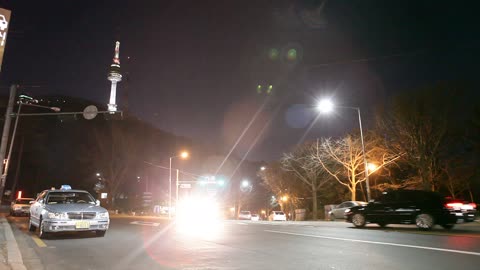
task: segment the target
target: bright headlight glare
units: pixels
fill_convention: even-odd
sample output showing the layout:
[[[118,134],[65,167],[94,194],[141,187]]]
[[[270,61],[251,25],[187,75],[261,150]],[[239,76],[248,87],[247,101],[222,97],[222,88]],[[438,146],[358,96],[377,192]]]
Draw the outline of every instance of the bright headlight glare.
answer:
[[[68,217],[67,213],[59,213],[49,212],[48,214],[48,218],[53,219],[68,219]]]
[[[351,211],[352,210],[348,208],[348,209],[345,210],[345,213],[347,213]]]
[[[101,212],[103,213],[98,213],[97,217],[100,218],[109,218],[109,213],[107,212]]]

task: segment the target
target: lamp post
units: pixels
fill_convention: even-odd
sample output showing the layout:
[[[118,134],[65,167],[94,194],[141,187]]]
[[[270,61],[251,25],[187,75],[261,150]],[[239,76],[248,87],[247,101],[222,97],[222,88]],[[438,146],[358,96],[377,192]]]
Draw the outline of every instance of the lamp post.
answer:
[[[361,140],[362,150],[362,155],[363,155],[366,184],[367,194],[367,200],[370,201],[371,199],[369,182],[368,171],[368,165],[365,152],[365,149],[363,133],[360,108],[358,107],[338,106],[333,104],[330,100],[326,99],[324,99],[320,101],[318,105],[318,109],[323,113],[330,113],[335,107],[340,108],[352,109],[357,111],[359,123]]]
[[[175,156],[171,156],[169,159],[169,209],[168,214],[169,212],[169,218],[171,218],[172,199],[172,160],[175,158],[180,157],[183,159],[185,159],[189,157],[189,153],[185,151],[184,151],[179,155]]]

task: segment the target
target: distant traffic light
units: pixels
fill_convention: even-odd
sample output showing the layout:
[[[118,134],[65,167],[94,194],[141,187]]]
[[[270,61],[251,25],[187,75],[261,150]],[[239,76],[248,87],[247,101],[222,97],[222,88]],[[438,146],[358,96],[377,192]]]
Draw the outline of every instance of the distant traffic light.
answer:
[[[273,92],[273,88],[274,88],[272,84],[267,85],[263,86],[259,84],[256,89],[257,94],[262,94],[264,92],[268,95],[272,94]]]

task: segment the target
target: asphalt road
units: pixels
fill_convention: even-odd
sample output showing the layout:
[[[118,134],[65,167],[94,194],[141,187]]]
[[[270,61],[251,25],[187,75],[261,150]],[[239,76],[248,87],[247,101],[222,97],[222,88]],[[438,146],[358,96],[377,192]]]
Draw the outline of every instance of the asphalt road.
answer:
[[[350,224],[342,222],[275,222],[225,221],[218,227],[211,226],[195,234],[183,232],[168,224],[167,220],[136,217],[111,218],[111,226],[105,237],[99,238],[89,233],[56,235],[53,239],[41,240],[27,230],[27,217],[8,217],[22,253],[24,262],[28,269],[47,269],[51,270],[64,269],[186,269],[370,269],[480,269],[480,226],[478,222],[460,225],[450,231],[437,228],[429,232],[422,232],[411,226],[398,226],[392,225],[384,229],[371,224],[364,229],[353,229]]]

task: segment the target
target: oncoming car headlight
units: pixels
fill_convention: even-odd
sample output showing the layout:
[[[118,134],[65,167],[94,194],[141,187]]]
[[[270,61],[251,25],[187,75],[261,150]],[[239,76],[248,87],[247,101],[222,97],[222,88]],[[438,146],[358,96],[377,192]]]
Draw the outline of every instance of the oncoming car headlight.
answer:
[[[103,213],[98,213],[97,216],[99,218],[109,218],[109,213],[107,212],[101,212]]]
[[[68,217],[67,213],[59,213],[49,212],[48,214],[48,218],[53,219],[68,219]]]

